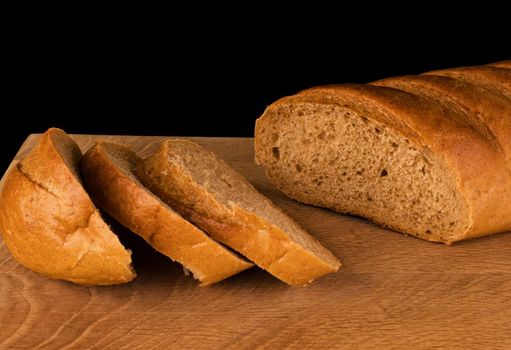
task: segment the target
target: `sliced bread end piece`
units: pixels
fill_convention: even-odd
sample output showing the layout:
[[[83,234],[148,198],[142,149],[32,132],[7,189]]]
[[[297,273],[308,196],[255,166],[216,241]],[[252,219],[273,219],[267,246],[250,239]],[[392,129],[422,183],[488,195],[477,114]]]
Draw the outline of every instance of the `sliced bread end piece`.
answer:
[[[133,151],[126,147],[111,143],[99,143],[92,147],[82,159],[81,168],[86,187],[94,200],[97,204],[122,224],[143,238],[154,248],[171,259],[183,265],[203,285],[208,285],[222,280],[246,269],[253,265],[211,238],[201,230],[186,220],[164,203],[140,183],[132,171],[141,160]]]
[[[304,285],[325,274],[337,271],[341,264],[327,249],[302,229],[280,209],[260,193],[237,172],[213,154],[194,142],[183,140],[167,140],[157,152],[143,161],[137,169],[137,175],[145,185],[176,210],[209,233],[214,238],[236,250],[259,266],[290,285]]]
[[[7,176],[0,197],[0,231],[7,246],[17,261],[32,270],[52,278],[65,280],[84,285],[108,285],[130,282],[136,275],[131,266],[131,253],[123,247],[117,237],[103,220],[82,186],[78,173],[78,166],[81,156],[81,151],[74,141],[61,130],[52,128],[42,135],[38,143],[25,159],[16,165]]]

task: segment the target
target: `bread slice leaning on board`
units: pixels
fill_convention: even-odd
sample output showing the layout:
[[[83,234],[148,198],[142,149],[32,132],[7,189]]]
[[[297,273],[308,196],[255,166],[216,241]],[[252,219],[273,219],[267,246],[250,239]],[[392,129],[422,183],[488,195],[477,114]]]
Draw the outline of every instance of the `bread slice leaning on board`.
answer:
[[[214,238],[237,251],[279,279],[291,285],[304,285],[321,276],[339,270],[340,262],[325,248],[268,199],[261,194],[238,173],[215,155],[194,142],[183,140],[171,139],[164,142],[158,151],[144,160],[137,168],[136,174],[143,184],[183,216],[202,228]]]
[[[508,61],[489,66],[457,68],[426,73],[422,75],[391,78],[365,85],[346,84],[313,88],[279,100],[269,106],[256,123],[255,138],[256,159],[273,183],[289,196],[303,202],[365,217],[387,227],[427,240],[447,243],[511,230],[511,70],[507,69]]]
[[[82,154],[76,143],[60,129],[52,128],[43,134],[33,150],[7,174],[0,196],[0,232],[7,247],[18,262],[30,269],[52,278],[65,280],[84,285],[106,285],[117,284],[131,281],[136,275],[131,266],[131,252],[125,249],[116,236],[105,223],[83,187],[79,175],[79,164]]]
[[[145,239],[151,246],[171,259],[180,263],[198,280],[204,285],[215,283],[253,266],[252,264],[212,239],[205,233],[182,217],[141,184],[134,175],[133,171],[141,159],[127,147],[111,143],[98,143],[89,149],[83,158],[81,164],[81,171],[87,189],[95,202],[115,219],[128,228]]]

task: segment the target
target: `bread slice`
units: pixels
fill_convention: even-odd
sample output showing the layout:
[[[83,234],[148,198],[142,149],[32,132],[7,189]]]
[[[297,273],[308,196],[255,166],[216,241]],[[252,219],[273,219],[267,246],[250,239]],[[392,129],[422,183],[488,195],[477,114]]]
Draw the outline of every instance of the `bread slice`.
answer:
[[[407,91],[391,87],[364,85],[341,85],[313,88],[280,100],[270,105],[256,123],[255,138],[256,157],[273,183],[289,196],[303,202],[365,217],[385,226],[426,240],[450,243],[464,239],[511,230],[511,177],[503,148],[509,144],[508,136],[498,138],[494,124],[491,128],[485,120],[493,117],[482,117],[480,121],[468,113],[469,103],[459,104],[452,98],[437,99],[432,93],[426,96],[412,86],[403,83]],[[478,84],[476,79],[460,79],[492,90],[493,83],[488,80]],[[476,124],[489,126],[484,133]]]
[[[132,172],[141,159],[129,149],[120,145],[109,143],[99,143],[92,147],[85,155],[81,163],[81,169],[86,187],[95,202],[119,222],[143,238],[158,251],[181,264],[192,273],[195,278],[205,285],[217,282],[246,269],[253,265],[212,239],[198,228],[183,218],[142,185]]]
[[[304,285],[321,276],[338,270],[340,263],[328,250],[298,226],[293,220],[261,194],[237,172],[213,154],[195,143],[185,140],[171,139],[164,142],[157,152],[143,161],[137,168],[137,177],[150,189],[185,217],[204,229],[215,239],[229,246],[242,254],[259,266],[290,285]]]
[[[49,277],[87,285],[112,285],[130,281],[136,276],[131,267],[131,252],[125,249],[116,236],[102,219],[99,213],[82,186],[78,171],[78,167],[82,154],[76,143],[61,130],[52,128],[43,134],[35,147],[24,160],[17,164],[7,176],[0,197],[0,230],[6,245],[16,259],[26,267]]]

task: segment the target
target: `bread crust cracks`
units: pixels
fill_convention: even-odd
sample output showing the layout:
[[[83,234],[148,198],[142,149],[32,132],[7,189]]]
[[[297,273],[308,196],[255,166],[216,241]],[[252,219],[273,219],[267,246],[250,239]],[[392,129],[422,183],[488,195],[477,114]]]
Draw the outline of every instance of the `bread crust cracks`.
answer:
[[[57,198],[60,198],[56,193],[50,190],[47,186],[40,182],[36,180],[27,172],[23,169],[23,163],[19,162],[16,166],[19,171],[25,178],[38,187],[42,189],[49,194]]]

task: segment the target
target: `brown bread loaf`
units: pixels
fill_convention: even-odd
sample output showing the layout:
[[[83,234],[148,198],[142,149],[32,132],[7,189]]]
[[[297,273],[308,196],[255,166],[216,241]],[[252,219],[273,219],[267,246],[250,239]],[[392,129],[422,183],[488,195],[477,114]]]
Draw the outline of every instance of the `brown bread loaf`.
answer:
[[[341,85],[312,88],[292,96],[283,98],[270,105],[256,123],[255,138],[256,157],[273,183],[291,197],[303,202],[365,217],[383,225],[428,240],[449,243],[460,240],[511,230],[511,71],[505,68],[484,66],[461,68],[430,72],[423,75],[392,78],[366,85]]]

